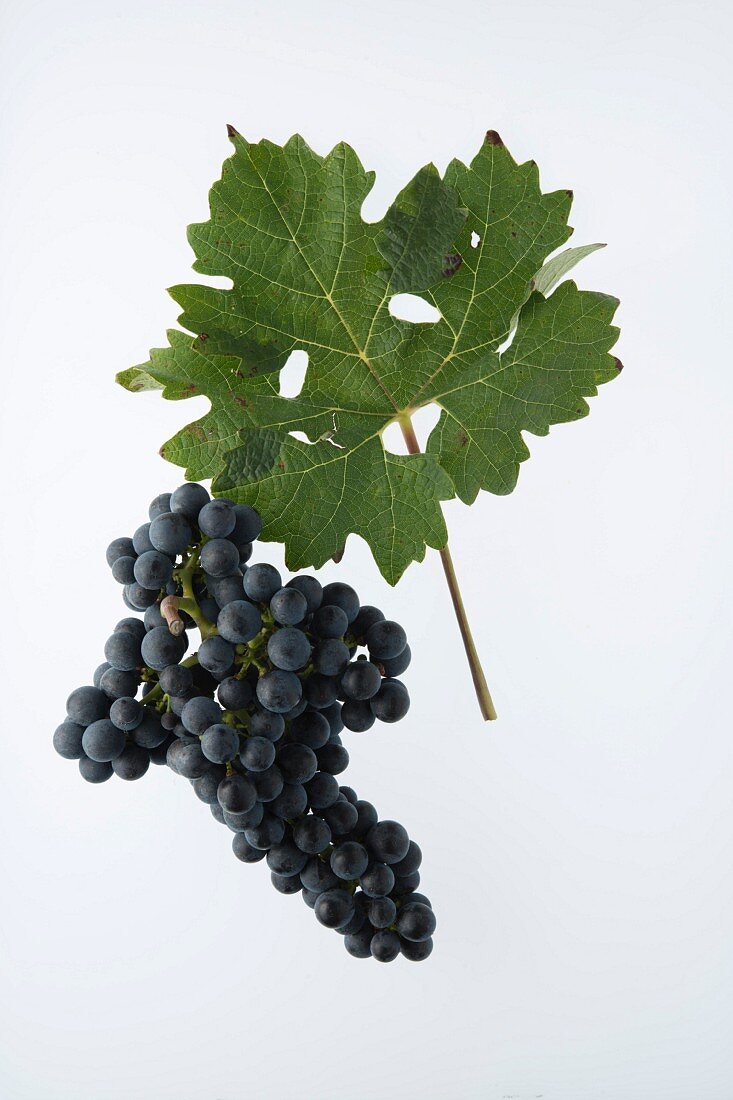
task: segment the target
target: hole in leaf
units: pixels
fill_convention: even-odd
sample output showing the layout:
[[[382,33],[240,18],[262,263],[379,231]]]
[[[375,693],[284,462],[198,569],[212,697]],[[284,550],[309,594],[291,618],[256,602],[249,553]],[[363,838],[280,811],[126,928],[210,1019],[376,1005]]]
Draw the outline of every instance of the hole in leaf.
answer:
[[[389,304],[389,310],[394,318],[414,323],[435,323],[441,319],[441,315],[438,309],[419,296],[407,293],[393,295]]]
[[[312,445],[312,442],[304,432],[299,430],[293,430],[288,432],[289,436],[305,444]]]
[[[471,248],[477,248],[480,243],[481,239],[480,235],[476,232],[472,230],[471,237]]]
[[[279,375],[279,390],[280,396],[290,398],[297,397],[301,392],[304,382],[308,364],[308,357],[307,352],[300,350],[294,350],[289,356]]]

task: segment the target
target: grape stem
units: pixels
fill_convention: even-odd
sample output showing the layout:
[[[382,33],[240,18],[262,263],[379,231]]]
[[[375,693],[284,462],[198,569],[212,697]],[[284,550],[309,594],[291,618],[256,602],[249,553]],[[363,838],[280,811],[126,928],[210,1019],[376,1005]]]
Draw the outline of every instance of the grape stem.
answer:
[[[205,618],[200,609],[193,587],[193,576],[199,561],[199,549],[192,552],[184,564],[177,570],[175,575],[181,585],[183,593],[181,597],[170,597],[168,601],[163,601],[173,613],[182,610],[186,611],[194,621],[200,632],[202,640],[216,633],[216,626]],[[171,622],[161,605],[161,610],[169,624],[170,633],[176,633]]]
[[[486,721],[495,720],[497,716],[491,696],[472,635],[449,547],[446,543],[439,553],[462,639],[482,716]],[[421,450],[409,415],[400,416],[399,422],[409,454],[420,454]]]

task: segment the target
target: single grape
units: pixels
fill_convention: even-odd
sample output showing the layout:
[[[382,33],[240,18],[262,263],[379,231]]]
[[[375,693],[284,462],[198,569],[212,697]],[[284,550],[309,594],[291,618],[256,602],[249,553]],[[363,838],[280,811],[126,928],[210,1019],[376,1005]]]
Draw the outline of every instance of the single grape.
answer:
[[[65,759],[80,759],[84,754],[82,743],[84,727],[71,720],[67,719],[56,728],[53,737],[53,745],[57,753]]]
[[[406,908],[402,908],[397,918],[397,929],[401,937],[405,940],[419,942],[429,939],[435,930],[436,924],[436,919],[431,908],[425,904],[415,903]]]
[[[341,774],[347,768],[349,761],[349,755],[347,750],[342,746],[330,742],[317,751],[317,758],[319,770],[335,775]]]
[[[244,833],[235,833],[232,839],[232,848],[235,855],[238,859],[245,863],[255,863],[265,858],[265,851],[256,849],[248,842]]]
[[[125,537],[121,537],[113,540],[107,548],[106,553],[107,564],[112,567],[117,560],[122,557],[135,557],[135,551],[132,539]]]
[[[292,784],[286,783],[281,793],[269,803],[268,808],[279,817],[288,821],[293,820],[305,813],[308,806],[308,797],[305,788],[302,784]]]
[[[244,595],[243,584],[243,575],[239,569],[233,573],[223,577],[213,577],[206,574],[206,586],[218,607],[222,608],[235,601],[241,601]]]
[[[197,779],[204,775],[210,766],[210,760],[204,755],[200,741],[182,742],[175,755],[175,766],[178,774],[189,779]]]
[[[313,651],[313,659],[314,669],[325,676],[334,677],[341,676],[348,666],[350,658],[348,647],[341,641],[335,638],[330,638],[320,641]]]
[[[150,527],[149,522],[142,525],[135,531],[132,541],[135,556],[155,549],[149,537]]]
[[[376,862],[370,865],[360,878],[360,886],[365,895],[370,898],[378,898],[388,896],[394,887],[395,877],[391,867],[384,863]]]
[[[239,736],[233,728],[222,723],[216,723],[209,726],[201,738],[201,750],[207,759],[215,763],[225,763],[232,760],[239,751]]]
[[[219,784],[226,774],[226,769],[223,764],[213,766],[201,776],[192,781],[192,787],[197,797],[206,804],[211,805],[218,802],[217,790]]]
[[[406,876],[410,875],[418,870],[422,861],[422,852],[418,844],[414,841],[410,840],[406,855],[396,863],[392,864],[391,869],[396,876]]]
[[[432,909],[432,904],[427,896],[423,894],[415,892],[411,892],[409,896],[402,901],[400,909],[401,913],[409,906],[416,904],[423,904]]]
[[[344,945],[349,954],[353,957],[358,958],[371,958],[371,941],[375,931],[371,925],[365,924],[358,932],[346,935],[344,939]]]
[[[360,609],[360,602],[357,594],[354,589],[347,584],[340,582],[333,582],[328,584],[323,588],[322,599],[322,605],[331,605],[340,607],[346,614],[348,622],[352,623],[356,618]]]
[[[369,856],[365,848],[356,841],[346,841],[337,847],[331,852],[330,861],[331,869],[340,879],[349,880],[358,879],[366,870],[369,863]]]
[[[136,581],[123,587],[123,597],[127,606],[134,610],[141,611],[145,611],[147,608],[156,603],[158,594],[157,591],[145,588]]]
[[[149,533],[149,538],[153,548],[166,554],[176,556],[183,553],[192,541],[193,535],[191,527],[185,516],[177,512],[170,511],[157,516],[150,524]]]
[[[378,815],[376,809],[369,801],[359,799],[355,804],[357,812],[357,821],[353,829],[354,835],[360,838],[366,836],[374,825],[378,823]]]
[[[318,672],[314,672],[304,681],[304,697],[309,705],[320,710],[324,710],[336,703],[338,692],[338,682],[335,677],[326,676]]]
[[[386,897],[379,897],[371,900],[368,910],[368,917],[371,924],[378,929],[383,929],[387,928],[394,923],[397,913],[397,907],[392,898]]]
[[[258,680],[256,690],[257,697],[261,705],[266,709],[276,713],[282,713],[288,711],[300,701],[302,690],[301,682],[294,673],[278,669],[274,669],[263,676]]]
[[[251,684],[246,680],[231,676],[222,681],[218,687],[217,694],[220,705],[229,711],[238,711],[248,707],[252,700],[253,694]]]
[[[406,856],[409,848],[409,836],[403,826],[394,820],[384,820],[379,822],[370,829],[366,839],[368,848],[376,860],[390,865],[398,862]]]
[[[336,639],[342,638],[348,628],[348,618],[343,609],[334,605],[323,604],[313,615],[312,628],[313,632],[321,638]],[[318,671],[325,671],[323,668]]]
[[[204,486],[196,483],[186,483],[178,487],[170,496],[170,508],[171,512],[183,515],[188,520],[195,523],[201,510],[209,499],[209,495]]]
[[[258,634],[262,626],[262,621],[259,609],[253,604],[243,599],[239,599],[228,603],[221,609],[217,618],[217,628],[221,637],[232,643],[241,644],[248,642]]]
[[[273,632],[268,639],[267,648],[268,657],[275,667],[287,671],[296,671],[304,667],[310,659],[311,647],[308,637],[303,631],[293,626],[286,626]]]
[[[288,876],[297,876],[306,864],[308,858],[306,854],[299,849],[291,842],[286,840],[271,847],[267,855],[267,862],[270,869],[279,875]]]
[[[221,708],[214,700],[201,696],[196,696],[187,702],[182,710],[181,721],[186,730],[192,735],[201,736],[209,726],[220,721],[222,716]]]
[[[156,670],[161,671],[170,665],[177,665],[185,654],[187,646],[185,634],[173,636],[165,625],[154,628],[147,633],[141,644],[142,659],[147,666]]]
[[[382,679],[378,669],[371,662],[362,659],[351,663],[345,671],[341,679],[341,685],[347,699],[363,701],[368,700],[377,694],[382,683]]]
[[[232,574],[237,568],[239,564],[239,553],[236,547],[229,540],[221,538],[214,538],[203,545],[200,554],[200,563],[205,572],[215,577],[225,577]]]
[[[254,737],[250,736],[244,742],[240,755],[240,759],[245,768],[253,772],[261,772],[267,770],[273,765],[276,754],[275,745],[268,739],[264,737]]]
[[[295,588],[287,587],[281,587],[271,598],[269,604],[270,610],[275,621],[280,624],[292,626],[301,622],[307,614],[308,609],[306,597]]]
[[[371,605],[362,605],[358,614],[351,624],[350,631],[360,642],[364,637],[368,629],[376,622],[383,621],[385,617],[381,610]]]
[[[116,775],[124,780],[133,781],[138,779],[145,775],[149,767],[150,761],[150,755],[146,750],[135,744],[127,746],[121,754],[112,761],[112,767]]]
[[[234,504],[235,525],[229,537],[232,542],[239,548],[250,544],[257,539],[262,529],[262,521],[257,511],[247,504]]]
[[[277,758],[278,765],[286,782],[295,783],[305,783],[312,779],[318,769],[318,764],[315,753],[305,745],[295,744],[288,744],[280,747]]]
[[[258,736],[265,737],[274,742],[278,740],[282,737],[285,727],[285,721],[281,714],[277,714],[266,710],[255,710],[250,717],[250,733],[254,736]]]
[[[282,586],[281,576],[277,569],[271,565],[262,563],[251,566],[247,571],[244,577],[243,585],[245,593],[252,601],[263,603],[267,603]]]
[[[317,772],[308,782],[305,786],[308,800],[313,809],[322,810],[333,805],[339,800],[340,794],[337,780],[332,775],[322,772]]]
[[[252,828],[256,828],[262,821],[264,816],[264,807],[256,801],[248,811],[237,813],[233,813],[224,809],[224,819],[225,823],[231,831],[238,832],[244,832]]]
[[[396,622],[389,620],[381,620],[374,623],[367,631],[365,635],[365,642],[369,650],[371,657],[379,659],[385,658],[390,659],[398,656],[404,649],[407,644],[407,637],[403,628]]]
[[[169,557],[156,550],[152,550],[141,554],[134,563],[134,579],[145,588],[151,589],[156,591],[165,586],[172,576],[173,570],[173,563]],[[128,580],[123,583],[130,583]]]
[[[94,722],[107,716],[109,709],[109,701],[103,690],[98,689],[92,686],[84,686],[74,690],[67,699],[66,710],[68,718],[82,726],[87,726]]]
[[[111,667],[108,662],[104,662],[97,667],[93,675],[93,686],[101,690],[101,679],[105,672]]]
[[[411,660],[411,648],[410,650],[409,642],[398,656],[390,659],[381,659],[379,662],[383,670],[384,675],[391,678],[399,676],[409,667]]]
[[[282,894],[292,894],[300,892],[302,888],[300,881],[297,876],[282,876],[271,871],[271,881],[273,886]]]
[[[262,803],[267,803],[275,800],[284,788],[284,780],[281,771],[275,764],[263,770],[250,773],[249,777],[255,787],[258,800]]]
[[[225,824],[224,812],[218,802],[209,806],[209,808],[213,818],[220,824]]]
[[[332,738],[338,735],[344,728],[344,724],[341,715],[341,704],[335,701],[334,703],[323,709],[323,713],[329,722]]]
[[[433,947],[433,940],[429,937],[428,939],[418,942],[412,942],[408,940],[401,940],[400,946],[403,957],[411,961],[424,961],[432,953]]]
[[[335,888],[321,893],[314,907],[315,914],[320,923],[330,928],[335,928],[348,922],[354,914],[354,903],[351,896],[346,890]]]
[[[236,516],[233,504],[223,499],[213,499],[203,506],[197,517],[198,526],[203,534],[211,538],[225,538],[233,532],[236,522]]]
[[[244,832],[249,844],[255,849],[268,850],[274,846],[281,844],[285,833],[285,825],[280,818],[270,813],[264,813],[261,822],[257,825],[250,827]]]
[[[306,746],[313,750],[317,750],[325,745],[330,737],[330,727],[325,717],[317,711],[307,710],[292,721],[290,727],[290,735],[293,741]]]
[[[118,557],[112,564],[111,570],[114,580],[123,585],[129,585],[135,581],[135,566],[138,559],[132,555]]]
[[[293,839],[297,847],[302,851],[310,855],[315,855],[327,848],[331,840],[331,830],[327,823],[319,816],[309,815],[296,822],[293,828]]]
[[[218,678],[224,678],[234,664],[235,650],[233,645],[222,637],[215,635],[204,639],[198,650],[198,659],[201,666]]]
[[[126,740],[125,733],[117,728],[108,718],[102,718],[93,722],[85,729],[82,739],[82,746],[85,753],[89,758],[97,762],[110,762],[120,755],[125,748]]]
[[[127,696],[134,697],[138,688],[139,680],[138,674],[131,671],[123,671],[110,667],[103,674],[100,681],[100,688],[107,698],[107,703],[109,707],[109,700]]]
[[[182,696],[193,687],[193,676],[190,668],[179,664],[177,665],[170,665],[161,671],[159,678],[160,687],[165,694],[177,696]]]
[[[286,587],[297,589],[306,599],[308,613],[313,613],[321,605],[323,589],[319,581],[315,577],[307,575],[299,575],[294,577],[287,583]]]
[[[401,719],[407,714],[410,704],[410,698],[406,687],[399,680],[385,679],[376,695],[370,701],[370,706],[375,716],[382,721],[392,723]]]
[[[170,511],[171,493],[162,493],[155,497],[149,506],[148,514],[151,521],[159,515]]]
[[[420,874],[418,870],[406,875],[396,875],[394,891],[396,895],[400,896],[408,894],[415,890],[420,883]]]
[[[132,697],[120,697],[113,702],[110,708],[110,719],[118,729],[127,732],[134,729],[142,722],[144,711],[140,703]]]
[[[341,709],[341,717],[345,727],[353,732],[365,732],[373,726],[375,721],[375,715],[368,701],[347,698]]]
[[[345,799],[339,798],[336,802],[321,811],[323,816],[330,826],[332,833],[336,836],[344,836],[353,831],[358,818],[357,808]]]
[[[330,869],[329,863],[314,856],[304,866],[300,873],[301,882],[306,889],[319,894],[327,890],[340,886],[339,881]]]
[[[79,770],[82,777],[88,782],[96,784],[104,782],[110,778],[113,774],[113,768],[111,763],[107,762],[98,762],[86,757],[82,757],[79,761]]]
[[[372,955],[377,961],[384,962],[389,962],[394,960],[400,953],[400,939],[394,932],[384,930],[375,933],[371,941],[371,951]]]
[[[114,629],[114,632],[125,631],[132,633],[141,641],[145,635],[146,631],[145,625],[143,621],[137,618],[131,617],[126,617],[118,622]]]
[[[244,813],[253,808],[256,801],[256,792],[252,783],[246,778],[240,775],[234,774],[223,779],[219,785],[218,792],[218,799],[223,809],[233,813]]]
[[[121,671],[132,671],[141,665],[141,641],[136,635],[126,631],[120,631],[112,634],[105,644],[104,650],[106,659],[110,666]]]

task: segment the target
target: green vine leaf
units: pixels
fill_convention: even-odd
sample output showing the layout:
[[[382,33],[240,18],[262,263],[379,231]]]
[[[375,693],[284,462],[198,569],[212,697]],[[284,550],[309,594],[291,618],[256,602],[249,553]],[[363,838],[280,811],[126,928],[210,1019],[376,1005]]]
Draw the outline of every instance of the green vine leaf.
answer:
[[[536,164],[517,164],[492,130],[470,165],[453,160],[442,178],[432,164],[420,170],[379,222],[366,223],[360,211],[375,178],[344,143],[321,158],[297,135],[281,147],[266,141],[252,144],[230,128],[234,149],[210,195],[211,218],[188,229],[197,273],[231,279],[230,289],[192,283],[171,288],[186,332],[171,330],[166,347],[152,351],[150,361],[117,377],[131,392],[157,388],[170,400],[205,395],[212,410],[162,446],[162,454],[196,479],[213,478],[215,491],[258,507],[265,521],[263,537],[284,542],[288,567],[321,566],[354,532],[366,539],[385,578],[395,584],[410,562],[448,542],[440,503],[456,495],[469,504],[481,490],[510,493],[529,453],[521,433],[546,434],[551,426],[587,415],[587,399],[620,368],[609,352],[619,332],[611,323],[617,300],[564,282],[549,292],[577,261],[601,245],[567,250],[547,260],[569,238],[570,191],[541,192]],[[383,448],[382,433],[394,421],[408,431],[412,412],[433,403],[442,411],[423,454],[394,455]],[[393,296],[417,293],[440,312],[437,322],[414,324],[395,317],[389,308]],[[301,393],[291,399],[280,394],[280,372],[293,350],[305,350],[309,361]]]

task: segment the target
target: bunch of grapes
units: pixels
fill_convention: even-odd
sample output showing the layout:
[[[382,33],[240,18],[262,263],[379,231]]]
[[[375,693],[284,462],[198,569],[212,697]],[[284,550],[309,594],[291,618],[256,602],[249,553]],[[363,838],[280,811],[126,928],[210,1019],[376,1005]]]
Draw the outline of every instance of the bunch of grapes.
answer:
[[[388,962],[400,955],[417,962],[431,954],[435,918],[428,898],[419,893],[421,850],[398,822],[379,819],[374,806],[337,781],[350,759],[340,736],[344,728],[363,733],[376,721],[396,722],[408,712],[410,695],[398,676],[408,668],[411,654],[404,629],[375,607],[361,604],[354,589],[340,581],[322,586],[316,577],[299,574],[284,585],[277,569],[268,564],[247,565],[262,524],[255,509],[220,498],[211,499],[203,485],[189,483],[151,502],[148,521],[132,537],[113,540],[106,557],[128,607],[145,615],[121,619],[105,646],[105,660],[94,673],[93,685],[76,688],[67,700],[67,718],[54,733],[54,746],[62,757],[78,760],[82,778],[97,784],[115,775],[127,780],[142,778],[151,763],[164,764],[188,781],[215,819],[231,829],[234,854],[246,864],[266,860],[274,887],[284,894],[300,893],[320,923],[342,934],[349,954]],[[200,631],[199,649],[187,657],[189,630]]]

